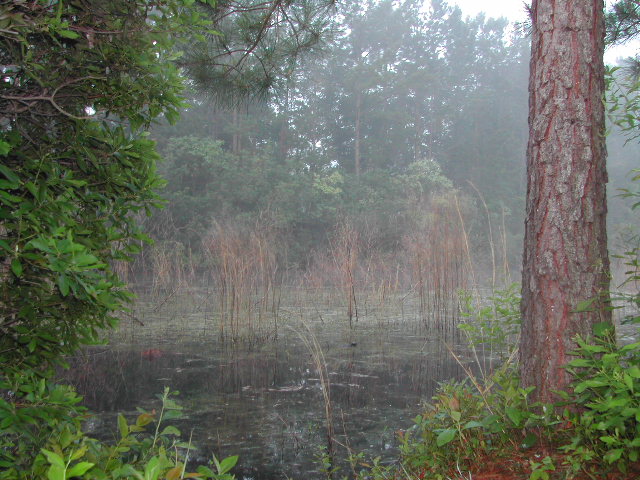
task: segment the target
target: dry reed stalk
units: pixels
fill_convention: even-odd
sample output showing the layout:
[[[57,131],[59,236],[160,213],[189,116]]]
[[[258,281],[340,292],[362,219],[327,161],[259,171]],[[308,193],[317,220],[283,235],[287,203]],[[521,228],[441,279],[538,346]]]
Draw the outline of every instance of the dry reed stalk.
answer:
[[[383,308],[398,292],[400,288],[400,272],[403,268],[397,252],[393,254],[386,254],[379,252],[372,248],[369,248],[369,254],[365,260],[365,267],[361,272],[359,276],[359,285],[361,285],[361,290],[373,294],[378,308]]]
[[[470,181],[467,181],[475,191],[480,199],[487,217],[488,237],[490,248],[492,264],[492,292],[496,290],[496,259],[493,236],[491,216],[487,205],[485,201],[484,197],[477,187]]]
[[[217,288],[221,337],[236,340],[268,334],[268,319],[274,320],[274,329],[277,322],[281,291],[281,278],[279,274],[277,245],[281,244],[277,238],[277,233],[264,219],[260,219],[250,228],[243,228],[230,223],[216,223],[204,243],[204,249],[212,266],[211,275]]]
[[[502,222],[502,232],[501,232],[503,259],[503,280],[507,285],[512,283],[509,264],[508,257],[508,251],[506,230],[505,217],[505,208],[503,205],[501,214]]]
[[[466,232],[464,232],[456,218],[454,206],[455,196],[433,197],[421,209],[430,212],[403,241],[406,250],[410,257],[410,266],[415,289],[418,297],[420,315],[426,321],[427,317],[433,317],[440,329],[452,329],[457,313],[457,290],[466,287],[464,265]]]
[[[152,276],[151,295],[155,297],[161,294],[166,295],[168,291],[172,295],[195,282],[195,268],[190,252],[186,254],[184,245],[176,241],[157,242],[151,250],[152,270]]]
[[[112,264],[112,268],[113,272],[117,275],[120,280],[125,283],[128,284],[130,280],[131,267],[131,263],[129,261],[121,260],[115,260]]]
[[[303,322],[304,331],[300,331],[290,327],[301,339],[310,354],[320,380],[323,397],[327,443],[327,452],[330,463],[332,464],[335,454],[334,442],[333,405],[332,406],[330,387],[330,380],[324,353],[315,335],[308,325]]]
[[[476,281],[475,271],[470,251],[469,241],[464,218],[462,213],[457,195],[454,194],[454,199],[457,213],[462,234],[463,234],[465,251],[468,265],[469,273],[471,275],[474,295],[477,299],[479,297],[478,286],[477,279]]]
[[[347,314],[351,327],[354,316],[358,320],[358,311],[355,286],[355,278],[360,248],[360,236],[352,221],[348,219],[343,219],[337,226],[333,237],[330,244],[331,254],[339,276],[339,284],[344,293],[347,304]]]

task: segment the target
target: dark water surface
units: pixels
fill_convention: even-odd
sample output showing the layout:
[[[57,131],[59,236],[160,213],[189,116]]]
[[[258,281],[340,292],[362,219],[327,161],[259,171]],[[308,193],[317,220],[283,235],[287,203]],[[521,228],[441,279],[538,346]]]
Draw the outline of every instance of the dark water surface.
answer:
[[[71,360],[72,368],[62,375],[77,387],[91,410],[98,414],[87,425],[93,434],[107,439],[116,435],[116,412],[135,414],[135,406],[150,409],[160,406],[156,396],[167,386],[180,392],[178,400],[184,408],[185,418],[174,422],[187,439],[191,431],[201,461],[206,462],[213,452],[218,458],[238,453],[240,460],[235,472],[239,479],[323,478],[317,456],[327,444],[323,389],[314,359],[302,338],[316,339],[322,351],[329,377],[337,455],[345,459],[349,450],[392,459],[396,445],[395,431],[410,427],[425,400],[429,400],[441,380],[461,377],[462,371],[445,346],[456,341],[453,328],[425,324],[423,320],[373,308],[365,309],[358,320],[350,322],[338,311],[310,314],[280,315],[278,326],[268,335],[248,341],[222,341],[206,311],[197,311],[191,303],[188,314],[177,308],[165,310],[155,319],[147,308],[143,325],[126,325],[112,340],[110,346],[95,347]],[[350,473],[345,463],[337,477]]]

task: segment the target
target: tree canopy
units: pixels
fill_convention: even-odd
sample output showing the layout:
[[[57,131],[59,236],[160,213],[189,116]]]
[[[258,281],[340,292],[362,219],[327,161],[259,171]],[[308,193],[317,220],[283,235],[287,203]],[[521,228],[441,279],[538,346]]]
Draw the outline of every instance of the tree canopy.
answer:
[[[162,204],[157,191],[164,184],[155,171],[159,156],[147,130],[155,119],[163,118],[172,124],[186,105],[182,96],[185,80],[178,63],[186,37],[192,42],[223,38],[217,45],[226,61],[206,67],[229,76],[265,63],[272,39],[269,31],[283,25],[298,32],[296,49],[312,46],[318,30],[304,30],[307,19],[302,2],[248,3],[182,0],[135,0],[30,2],[22,1],[0,2],[0,67],[3,81],[0,87],[0,192],[0,362],[4,365],[39,365],[47,361],[57,361],[81,344],[96,341],[100,329],[115,325],[114,313],[130,298],[114,271],[115,262],[129,259],[147,239],[141,229],[139,216]],[[245,35],[234,52],[227,52],[233,36],[222,31],[230,21],[242,26],[236,33]],[[268,70],[263,76],[273,78]]]

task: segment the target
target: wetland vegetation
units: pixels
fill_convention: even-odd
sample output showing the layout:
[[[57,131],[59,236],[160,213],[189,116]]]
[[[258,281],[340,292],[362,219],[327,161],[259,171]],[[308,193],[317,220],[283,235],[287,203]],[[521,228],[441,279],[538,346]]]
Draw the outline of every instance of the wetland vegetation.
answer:
[[[636,478],[640,463],[640,345],[637,341],[638,269],[637,174],[640,103],[637,59],[604,72],[604,38],[612,45],[638,37],[638,2],[619,0],[604,15],[601,3],[533,1],[530,24],[470,15],[444,1],[220,0],[91,0],[42,2],[21,0],[0,4],[0,479],[233,479],[324,478],[474,480]],[[543,131],[574,130],[553,148],[575,148],[581,155],[553,155],[534,166],[536,140],[535,101],[549,90],[528,82],[530,66],[553,55],[534,55],[548,18],[583,22],[556,31],[592,36],[559,47],[594,76],[592,97],[580,96],[584,76],[550,75],[567,94],[540,103],[576,115]],[[524,232],[525,197],[564,178],[546,197],[557,200],[526,209],[528,229],[550,226],[563,240]],[[604,141],[604,107],[608,112],[609,228],[610,263],[606,251]],[[520,369],[531,360],[566,359],[542,381]],[[519,271],[524,245],[526,259],[548,263]],[[590,292],[563,299],[578,284]],[[616,313],[617,330],[607,321],[612,307]],[[547,312],[532,320],[531,305]],[[526,285],[522,313],[518,283]],[[569,108],[569,98],[590,107]],[[547,328],[559,314],[562,328]],[[536,350],[526,341],[543,338]],[[565,170],[548,175],[547,165]],[[561,159],[577,159],[569,168]],[[568,217],[557,216],[568,205]]]

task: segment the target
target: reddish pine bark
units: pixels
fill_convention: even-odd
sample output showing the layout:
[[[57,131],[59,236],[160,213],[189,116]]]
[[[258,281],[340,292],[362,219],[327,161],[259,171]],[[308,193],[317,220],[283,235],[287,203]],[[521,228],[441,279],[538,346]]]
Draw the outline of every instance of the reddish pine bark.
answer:
[[[535,386],[535,398],[544,401],[555,401],[553,390],[566,389],[569,379],[563,367],[569,360],[568,355],[574,347],[572,339],[576,334],[591,335],[593,323],[611,320],[611,314],[606,308],[609,284],[606,227],[606,152],[604,140],[604,67],[603,63],[604,35],[603,0],[532,0],[532,52],[529,91],[529,121],[530,135],[527,153],[528,187],[523,269],[522,332],[520,347],[521,383],[525,386]],[[576,313],[577,303],[597,297],[589,312]]]

